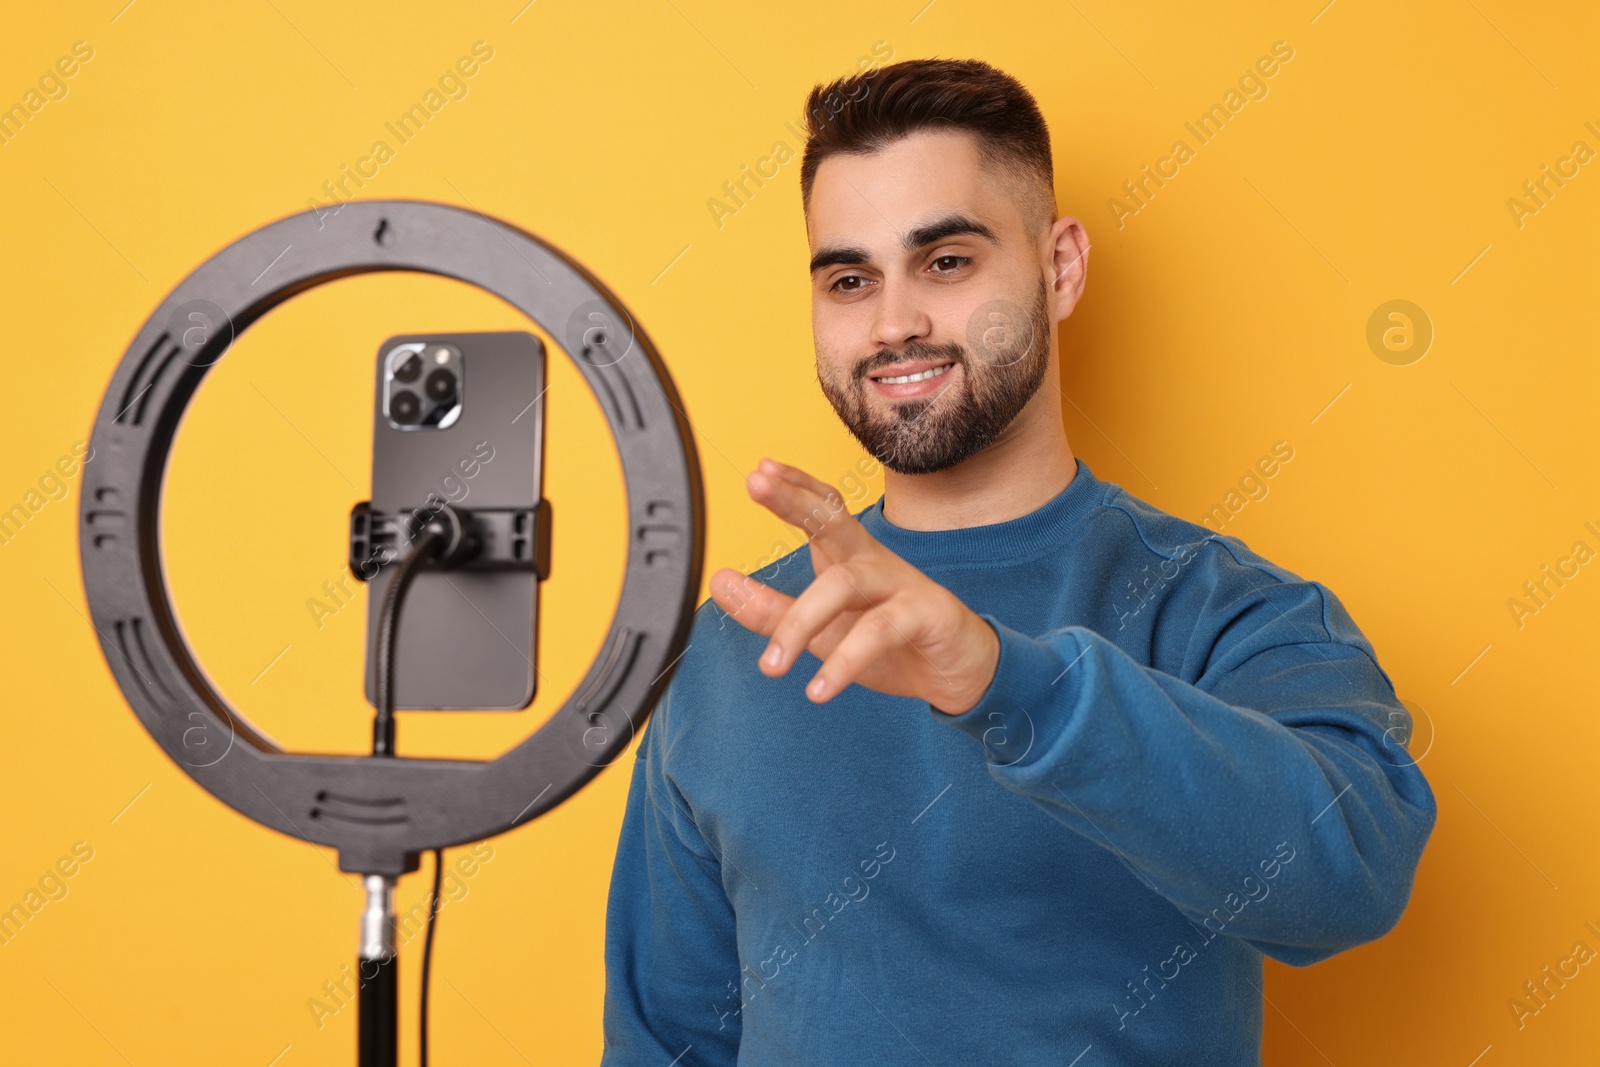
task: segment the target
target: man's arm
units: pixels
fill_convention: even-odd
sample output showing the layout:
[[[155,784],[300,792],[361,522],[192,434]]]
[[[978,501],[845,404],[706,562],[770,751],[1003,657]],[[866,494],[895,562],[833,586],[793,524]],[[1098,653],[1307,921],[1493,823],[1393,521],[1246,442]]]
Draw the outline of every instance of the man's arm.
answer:
[[[1193,922],[1245,940],[1281,961],[1303,966],[1380,936],[1399,921],[1437,811],[1431,788],[1402,747],[1411,719],[1343,606],[1321,586],[1239,557],[1229,538],[1206,538],[1227,554],[1187,563],[1180,589],[1205,601],[1184,605],[1176,592],[1150,611],[1173,661],[1184,677],[1149,668],[1083,626],[1067,626],[1033,638],[973,612],[957,596],[876,541],[830,486],[796,468],[766,461],[748,480],[752,496],[782,519],[807,530],[816,579],[796,598],[727,567],[712,575],[711,596],[748,629],[771,637],[758,668],[770,677],[783,676],[806,650],[823,663],[804,691],[821,703],[853,684],[926,701],[930,714],[970,732],[988,751],[992,775],[1083,836],[1108,846]]]
[[[699,832],[684,800],[664,773],[670,687],[648,722],[638,748],[608,896],[605,957],[606,985],[603,1020],[604,1048],[600,1067],[665,1067],[668,1063],[735,1064],[741,1032],[738,997],[728,993],[728,984],[739,980],[734,913],[720,879],[720,863]]]
[[[1249,941],[1267,956],[1302,967],[1383,935],[1399,921],[1437,811],[1431,788],[1399,742],[1408,738],[1412,720],[1341,605],[1314,582],[1263,586],[1204,636],[1205,669],[1195,685],[1141,664],[1108,640],[1078,625],[1031,637],[982,614],[999,636],[1001,650],[994,679],[977,704],[954,717],[929,705],[930,714],[971,734],[983,744],[994,777],[1088,839],[1119,854],[1142,880],[1198,925]]]

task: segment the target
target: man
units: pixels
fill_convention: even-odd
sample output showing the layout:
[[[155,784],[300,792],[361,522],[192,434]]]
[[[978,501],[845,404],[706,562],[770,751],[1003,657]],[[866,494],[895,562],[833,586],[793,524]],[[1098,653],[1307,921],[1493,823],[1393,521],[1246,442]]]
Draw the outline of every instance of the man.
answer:
[[[718,569],[675,673],[639,744],[608,902],[604,1065],[1081,1064],[1259,1064],[1264,956],[1302,967],[1383,935],[1399,921],[1437,811],[1431,789],[1404,746],[1412,722],[1368,643],[1332,592],[1097,478],[1070,450],[1063,429],[1056,330],[1083,290],[1089,241],[1078,219],[1055,216],[1049,135],[1032,97],[1013,79],[984,63],[916,59],[814,89],[801,183],[809,238],[818,380],[841,420],[886,470],[884,495],[855,515],[828,484],[768,459],[747,480],[751,497],[806,533],[807,544],[752,576]]]

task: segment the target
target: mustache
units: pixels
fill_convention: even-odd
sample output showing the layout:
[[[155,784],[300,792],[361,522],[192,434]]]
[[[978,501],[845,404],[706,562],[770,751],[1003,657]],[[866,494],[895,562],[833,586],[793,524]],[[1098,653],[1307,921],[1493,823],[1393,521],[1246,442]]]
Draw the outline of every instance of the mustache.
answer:
[[[862,362],[857,368],[855,378],[859,381],[882,369],[899,363],[920,360],[952,361],[964,365],[969,362],[965,348],[955,342],[944,346],[924,345],[910,345],[902,352],[896,353],[885,350]]]

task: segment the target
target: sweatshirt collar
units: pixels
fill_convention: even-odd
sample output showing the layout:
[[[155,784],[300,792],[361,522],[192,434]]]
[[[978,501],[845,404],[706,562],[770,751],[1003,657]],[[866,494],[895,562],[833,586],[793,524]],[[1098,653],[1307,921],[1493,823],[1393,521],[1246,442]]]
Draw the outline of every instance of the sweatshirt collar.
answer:
[[[936,531],[913,530],[892,524],[883,515],[884,495],[856,515],[876,540],[909,562],[919,566],[959,563],[976,565],[1033,554],[1065,542],[1071,529],[1104,500],[1112,484],[1098,480],[1082,457],[1076,457],[1076,474],[1066,487],[1053,498],[1034,511],[1003,522]]]

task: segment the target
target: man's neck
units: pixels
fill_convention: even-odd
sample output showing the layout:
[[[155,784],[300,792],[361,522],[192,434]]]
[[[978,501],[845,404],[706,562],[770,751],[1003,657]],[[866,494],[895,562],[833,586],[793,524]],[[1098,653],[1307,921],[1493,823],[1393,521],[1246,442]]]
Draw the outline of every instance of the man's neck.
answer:
[[[895,526],[913,530],[932,531],[1001,523],[1033,512],[1060,494],[1076,475],[1076,462],[1059,422],[1038,432],[999,439],[977,455],[948,470],[922,475],[900,474],[886,468],[882,516]]]

